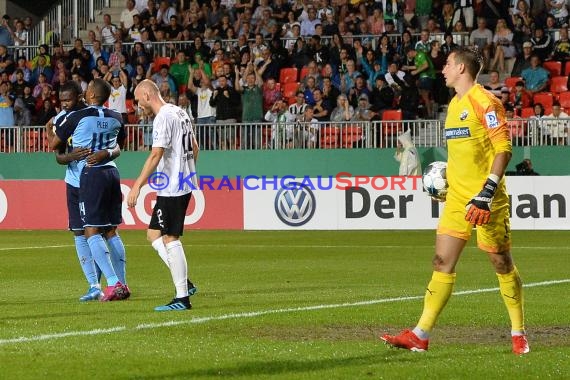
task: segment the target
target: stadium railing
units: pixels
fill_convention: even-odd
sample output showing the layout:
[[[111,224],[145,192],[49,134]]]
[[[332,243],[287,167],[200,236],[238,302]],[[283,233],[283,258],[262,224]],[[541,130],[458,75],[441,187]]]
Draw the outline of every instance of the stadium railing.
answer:
[[[397,147],[397,135],[410,128],[416,147],[445,147],[444,120],[384,120],[370,122],[363,121],[307,123],[303,122],[273,123],[264,122],[256,123],[212,124],[195,125],[196,136],[202,150],[227,150],[302,149],[360,149],[393,148]],[[508,121],[511,139],[514,146],[551,146],[555,145],[566,146],[570,145],[569,138],[570,118],[558,118],[525,119],[515,118]],[[0,153],[29,152],[49,152],[44,126],[30,126],[28,127],[0,127]],[[127,136],[123,150],[128,151],[149,150],[152,144],[152,125],[128,124],[126,128]]]

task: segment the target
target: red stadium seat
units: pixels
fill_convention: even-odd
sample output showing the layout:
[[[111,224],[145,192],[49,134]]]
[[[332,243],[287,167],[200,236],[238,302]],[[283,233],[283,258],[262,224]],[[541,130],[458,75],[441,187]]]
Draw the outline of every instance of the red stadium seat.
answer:
[[[284,68],[280,69],[279,82],[283,85],[287,83],[297,82],[298,80],[298,72],[297,68],[293,67],[291,68]]]
[[[338,148],[339,146],[338,139],[340,132],[340,127],[334,127],[326,126],[320,128],[320,147],[325,149]]]
[[[401,110],[385,110],[382,115],[382,119],[381,138],[382,146],[389,146],[395,143],[393,138],[403,131],[403,125],[402,120],[403,118]],[[390,140],[391,144],[388,144]]]
[[[552,93],[548,92],[538,92],[540,93],[535,93],[533,97],[533,103],[535,104],[539,103],[543,105],[545,109],[551,108],[554,100],[554,97]]]
[[[521,111],[521,117],[525,119],[528,118],[529,118],[535,115],[534,111],[534,107],[523,107]]]
[[[545,61],[543,64],[543,68],[550,72],[550,77],[560,76],[562,71],[562,63],[559,61]]]
[[[283,97],[287,99],[290,98],[294,98],[299,88],[299,83],[295,82],[290,82],[292,83],[286,83],[281,85],[282,93]]]
[[[348,125],[342,127],[342,131],[340,136],[341,140],[340,146],[343,148],[353,148],[357,144],[361,143],[363,138],[363,128],[360,126],[352,126]]]
[[[302,68],[300,72],[300,76],[299,80],[301,81],[306,77],[309,72],[309,68],[305,66],[305,67]]]
[[[563,92],[559,94],[559,96],[558,100],[562,108],[563,108],[566,110],[570,110],[570,92]]]
[[[153,68],[153,73],[160,71],[160,68],[162,65],[166,65],[170,67],[171,61],[170,57],[155,57],[153,63],[154,63]]]
[[[568,91],[567,85],[568,83],[568,76],[556,76],[551,79],[550,87],[550,91],[557,94]]]
[[[509,77],[504,80],[505,84],[509,89],[510,90],[515,87],[516,82],[521,81],[523,81],[523,78],[519,76],[515,76],[517,77]]]
[[[564,75],[570,75],[570,61],[566,61],[568,62],[565,62],[564,71]]]

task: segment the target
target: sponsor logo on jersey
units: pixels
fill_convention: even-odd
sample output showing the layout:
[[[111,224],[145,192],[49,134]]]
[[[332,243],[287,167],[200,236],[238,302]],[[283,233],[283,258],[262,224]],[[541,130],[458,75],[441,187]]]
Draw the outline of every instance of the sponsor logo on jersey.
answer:
[[[277,192],[274,204],[276,214],[281,221],[287,225],[294,227],[302,226],[308,222],[314,215],[316,207],[316,201],[315,196],[309,187],[301,185],[300,183],[295,183],[295,188],[283,188]],[[292,183],[287,184],[292,186]]]
[[[445,135],[446,139],[452,139],[470,137],[470,131],[468,127],[457,127],[459,128],[454,128],[446,129],[445,131]]]
[[[469,111],[466,110],[462,111],[459,117],[460,120],[463,121],[468,117],[468,112]]]
[[[496,115],[495,111],[492,111],[485,114],[485,117],[487,125],[490,128],[495,128],[499,126],[498,120]]]

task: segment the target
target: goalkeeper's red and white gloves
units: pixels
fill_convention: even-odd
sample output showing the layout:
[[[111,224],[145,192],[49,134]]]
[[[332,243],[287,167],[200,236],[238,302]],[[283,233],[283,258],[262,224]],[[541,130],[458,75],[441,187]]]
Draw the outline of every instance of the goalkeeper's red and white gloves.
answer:
[[[491,204],[497,188],[499,180],[498,176],[492,174],[486,181],[482,190],[467,203],[466,208],[467,212],[465,218],[465,220],[475,225],[483,225],[489,223],[491,212]]]

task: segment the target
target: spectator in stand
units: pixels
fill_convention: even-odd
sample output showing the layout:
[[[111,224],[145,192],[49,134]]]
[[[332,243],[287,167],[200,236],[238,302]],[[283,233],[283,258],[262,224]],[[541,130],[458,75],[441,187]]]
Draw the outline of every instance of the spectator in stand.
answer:
[[[280,63],[273,59],[271,50],[267,50],[263,51],[262,60],[256,66],[259,70],[263,80],[265,81],[271,78],[278,78],[281,68]]]
[[[32,96],[32,87],[30,86],[26,86],[28,87],[24,87],[24,95],[22,99],[26,107],[30,112],[31,113],[35,112],[36,99]]]
[[[258,124],[263,121],[263,91],[262,89],[263,81],[260,74],[260,70],[256,69],[250,61],[250,70],[246,75],[245,82],[245,86],[241,86],[240,75],[240,71],[237,65],[235,68],[235,88],[237,92],[241,94],[242,102],[242,112],[241,119],[242,123],[248,123],[248,125],[242,125],[240,133],[241,140],[240,145],[240,149],[258,149],[261,145],[261,136],[262,132],[261,128]]]
[[[307,12],[308,17],[301,21],[301,36],[308,37],[315,35],[315,27],[317,24],[321,24],[321,20],[317,19],[316,14],[316,9],[310,5]]]
[[[111,14],[104,14],[103,19],[103,26],[96,25],[96,29],[99,34],[100,40],[105,44],[111,44],[115,43],[116,39],[116,34],[118,29],[111,21]]]
[[[540,103],[535,103],[533,107],[534,115],[530,116],[529,125],[529,138],[535,144],[544,144],[548,141],[549,137],[549,130],[543,125],[542,120],[545,115],[545,110],[544,106]]]
[[[484,59],[488,66],[491,61],[491,53],[493,49],[493,32],[487,28],[487,23],[485,17],[477,17],[477,29],[474,29],[470,34],[469,41],[472,46],[477,46],[479,50],[483,53]]]
[[[321,80],[323,83],[324,81],[324,77],[328,77],[329,79],[332,83],[332,85],[338,89],[340,89],[340,74],[338,68],[337,68],[330,64],[325,64],[323,70]],[[334,103],[335,105],[336,103],[336,98]],[[324,82],[323,84],[324,87]]]
[[[194,38],[194,43],[190,46],[186,52],[186,56],[191,58],[191,64],[197,63],[196,58],[196,53],[199,53],[201,55],[199,57],[201,61],[205,63],[209,61],[209,49],[203,42],[202,37],[198,36]],[[211,72],[208,75],[207,75],[211,76]]]
[[[298,136],[296,136],[297,143],[296,147],[303,148],[313,149],[317,147],[320,125],[318,119],[314,115],[314,107],[309,105],[305,109],[305,110],[300,119],[298,120],[296,128],[296,132]]]
[[[323,99],[329,103],[330,110],[329,115],[331,114],[333,109],[337,104],[337,99],[340,94],[340,89],[334,85],[332,80],[330,76],[324,76],[323,79],[323,85],[322,89],[323,95]]]
[[[349,104],[347,96],[343,94],[339,94],[337,98],[337,106],[333,110],[331,114],[330,120],[334,122],[346,122],[352,119],[354,115],[354,108]]]
[[[380,38],[377,50],[375,54],[370,55],[369,52],[373,51],[372,49],[368,49],[361,60],[362,66],[364,71],[368,73],[368,78],[370,83],[374,83],[373,73],[374,69],[374,63],[377,62],[381,64],[381,70],[384,74],[387,70],[388,62],[392,62],[394,59],[394,55],[395,53],[389,39],[388,35],[383,34]],[[365,66],[365,62],[368,64],[366,69]]]
[[[415,50],[418,51],[422,51],[426,53],[429,53],[431,49],[430,33],[427,29],[423,29],[420,34],[420,39],[415,45]]]
[[[186,87],[189,79],[189,63],[186,58],[184,51],[178,51],[176,58],[176,62],[170,65],[169,73],[173,78],[177,88],[179,89],[183,86]]]
[[[289,114],[286,102],[282,100],[277,100],[267,112],[264,117],[268,121],[273,122],[271,133],[272,147],[275,149],[290,149],[295,147],[295,117]]]
[[[532,51],[540,57],[543,62],[548,59],[549,55],[552,50],[552,41],[549,34],[545,33],[543,27],[539,25],[537,25],[534,31],[534,34],[530,41],[532,44]],[[523,50],[525,46],[523,42]]]
[[[13,97],[10,96],[8,89],[8,82],[1,82],[0,85],[0,128],[5,127],[11,127],[15,126],[13,105],[14,101]],[[8,140],[13,142],[13,137],[8,139]]]
[[[0,21],[0,45],[8,46],[12,46],[13,42],[12,37],[12,30],[9,24],[10,17],[8,15],[4,15]]]
[[[15,47],[23,47],[29,45],[28,35],[28,31],[24,27],[23,21],[19,20],[16,23],[15,29],[12,35]],[[25,49],[15,49],[15,55],[25,54]]]
[[[39,73],[38,79],[33,87],[32,95],[36,98],[38,98],[41,94],[45,85],[49,84],[47,81],[45,74],[41,73],[40,75]]]
[[[378,112],[371,110],[371,105],[369,100],[369,96],[364,93],[358,97],[358,104],[355,110],[353,115],[352,120],[357,121],[370,121],[377,116]]]
[[[47,84],[51,81],[53,75],[53,71],[49,65],[47,65],[45,57],[41,56],[38,57],[38,58],[36,67],[32,70],[32,76],[31,83],[34,84],[34,83],[38,83],[40,74],[41,74],[45,75]]]
[[[32,126],[32,118],[30,110],[26,106],[22,98],[17,97],[14,102],[14,122],[16,126],[23,127]]]
[[[29,82],[25,81],[24,77],[24,73],[21,69],[17,69],[14,73],[16,78],[16,80],[12,82],[12,93],[17,97],[23,97],[24,93],[24,88],[27,86],[31,86]]]
[[[157,10],[155,1],[153,0],[149,0],[146,2],[146,6],[145,8],[141,10],[137,7],[139,10],[141,18],[143,20],[143,24],[146,20],[147,23],[149,21],[151,17],[156,18],[157,14]]]
[[[55,59],[60,57],[55,57],[55,53],[53,59],[52,58],[49,53],[49,49],[48,45],[43,44],[38,47],[38,54],[31,59],[30,64],[32,70],[37,66],[37,61],[41,55],[46,61],[47,65],[51,65],[53,60],[55,63]],[[70,62],[68,56],[67,52],[63,52],[63,48],[60,44],[54,47],[54,53],[57,52],[66,57],[64,61],[66,64]]]
[[[489,69],[498,69],[500,73],[506,73],[505,59],[515,57],[516,51],[513,41],[514,34],[508,27],[504,19],[498,19],[493,40],[495,51],[492,61],[489,66]]]
[[[182,40],[183,27],[182,26],[178,24],[178,19],[176,15],[170,17],[170,21],[168,25],[163,28],[165,35],[166,40],[171,41],[178,41]]]
[[[565,67],[565,62],[570,61],[570,41],[568,35],[568,27],[561,27],[559,31],[560,32],[559,39],[555,41],[552,51],[550,55],[550,59],[562,62],[562,67]],[[570,73],[565,73],[566,76]]]
[[[409,67],[411,76],[418,78],[418,86],[419,94],[423,101],[426,112],[426,117],[429,118],[434,117],[433,110],[433,104],[430,95],[433,89],[436,74],[435,69],[431,60],[425,52],[412,49],[408,53],[408,58],[414,58],[413,66]]]
[[[375,85],[370,95],[370,101],[372,110],[373,109],[381,116],[384,110],[388,109],[392,109],[394,104],[395,98],[395,93],[392,87],[388,85],[386,80],[385,75],[381,74],[375,78]]]
[[[455,43],[453,39],[453,35],[450,33],[445,33],[444,38],[444,42],[441,48],[446,58],[454,49],[456,49],[459,45]]]
[[[216,108],[216,123],[225,126],[218,129],[222,150],[232,149],[236,150],[236,131],[234,126],[240,114],[240,97],[236,90],[229,86],[225,76],[218,77],[219,87],[215,89],[210,100],[210,105]]]
[[[23,78],[25,81],[30,82],[31,80],[31,71],[27,66],[26,56],[19,56],[17,60],[17,64],[15,70],[10,77],[10,81],[13,83],[17,80],[16,73],[19,70],[21,70],[23,74]]]
[[[122,115],[123,123],[128,125],[128,119],[126,101],[127,92],[128,80],[126,73],[121,70],[116,71],[118,72],[109,72],[105,75],[103,79],[111,84],[111,93],[108,100],[108,108],[114,110],[118,112]]]
[[[517,55],[511,74],[512,77],[521,76],[523,70],[530,67],[530,59],[533,53],[533,47],[532,42],[528,41],[523,43],[522,52]]]
[[[567,5],[567,0],[545,0],[545,5],[546,3],[548,13],[555,17],[557,27],[568,27],[568,14],[569,16]]]
[[[544,90],[547,88],[549,77],[549,72],[541,66],[541,61],[537,54],[533,54],[530,59],[530,67],[523,70],[521,75],[525,82],[525,88],[533,94]]]
[[[40,55],[44,55],[49,63],[50,61],[55,62],[60,59],[64,63],[66,67],[71,67],[71,61],[67,52],[62,45],[56,45],[53,49],[53,54],[50,58],[49,54],[41,54],[42,50],[40,45],[40,54],[34,58],[36,62],[32,62],[32,70],[37,64],[37,59]],[[48,51],[47,44],[45,50]]]
[[[406,60],[408,51],[413,48],[412,36],[410,31],[406,30],[401,35],[401,39],[396,49],[393,59],[397,62],[401,64]]]
[[[509,96],[509,102],[514,108],[516,116],[521,116],[523,107],[524,108],[532,106],[532,93],[531,93],[525,89],[523,81],[517,81],[515,85],[511,90]]]
[[[139,10],[135,6],[135,0],[126,0],[126,8],[121,11],[120,18],[120,29],[122,30],[122,34],[125,36],[127,35],[129,30],[133,26],[134,22],[133,16],[139,15]]]
[[[161,0],[157,13],[156,20],[157,18],[157,23],[159,27],[167,27],[169,24],[172,16],[178,16],[175,8],[170,6],[168,0]]]
[[[42,102],[42,106],[38,112],[37,115],[36,123],[39,125],[44,125],[55,116],[57,115],[57,112],[53,104],[50,100],[45,100]]]
[[[489,78],[488,82],[484,83],[483,87],[488,90],[495,95],[495,96],[500,97],[501,91],[505,86],[504,82],[501,81],[500,78],[499,72],[496,70],[491,70],[489,73]]]
[[[307,73],[305,77],[301,80],[301,85],[305,87],[307,86],[307,82],[309,77],[311,77],[315,79],[315,83],[318,88],[322,87],[322,77],[317,64],[316,61],[313,60],[308,63],[306,67],[307,69]]]
[[[321,37],[317,35],[313,35],[309,41],[309,51],[312,58],[316,63],[320,67],[329,62],[330,55],[329,54],[329,49],[321,44]]]
[[[340,91],[346,94],[349,94],[351,89],[354,87],[356,78],[362,75],[356,68],[354,60],[348,58],[345,68],[341,67],[340,74],[341,82]]]
[[[171,94],[177,94],[177,87],[173,79],[169,74],[169,66],[165,64],[161,65],[157,73],[153,74],[154,63],[151,63],[147,72],[146,79],[150,79],[155,82],[160,90],[162,82],[167,84]]]
[[[13,73],[15,68],[15,64],[13,56],[10,54],[8,52],[7,46],[3,45],[0,45],[0,74],[5,73],[9,75]]]
[[[133,16],[133,21],[131,26],[127,31],[127,38],[128,40],[136,43],[137,42],[141,42],[142,40],[142,34],[145,29],[140,15],[138,14],[137,14]]]
[[[216,121],[216,109],[210,105],[210,101],[213,94],[213,91],[210,84],[210,80],[204,72],[200,69],[196,70],[189,66],[189,71],[188,90],[197,97],[196,118],[198,141],[202,144],[202,148],[209,150],[216,150],[219,146],[219,140],[216,132],[216,127],[212,126]],[[199,86],[195,86],[195,79],[199,82]]]
[[[563,111],[559,102],[555,101],[552,106],[552,113],[544,117],[545,121],[544,122],[546,128],[548,129],[550,138],[549,145],[566,145],[566,141],[568,136],[569,124],[569,115]]]
[[[109,53],[105,50],[103,50],[101,45],[101,41],[97,40],[96,39],[93,43],[91,50],[91,59],[89,63],[89,68],[91,69],[96,68],[97,64],[97,61],[100,57],[104,59],[105,62],[108,62],[109,58]]]
[[[264,82],[263,91],[263,109],[266,113],[277,101],[282,99],[282,95],[281,91],[277,88],[276,84],[276,80],[273,78],[269,78]]]
[[[297,91],[295,98],[295,102],[289,105],[288,111],[291,116],[291,120],[294,121],[300,120],[308,104],[305,101],[305,93],[302,91]],[[312,93],[311,96],[312,99]]]
[[[299,37],[295,43],[292,51],[290,54],[293,68],[296,67],[299,71],[305,66],[306,66],[311,59],[311,53],[308,47],[305,42],[303,37]]]
[[[443,53],[441,49],[441,43],[438,39],[431,42],[431,50],[429,54],[429,58],[432,62],[434,67],[435,73],[435,77],[433,87],[433,100],[438,106],[443,105],[448,103],[449,91],[445,84],[445,79],[442,73],[442,71],[446,63],[446,57]],[[437,111],[438,109],[433,110]]]
[[[530,14],[530,5],[524,0],[516,0],[517,2],[516,8],[511,15],[511,20],[513,28],[514,36],[513,40],[516,50],[520,52],[523,42],[527,41],[531,38],[533,30],[535,26],[534,20]]]
[[[322,90],[317,88],[313,92],[314,106],[312,107],[313,111],[313,117],[320,121],[328,121],[330,118],[330,113],[332,112],[332,108],[328,100],[323,98],[323,94]]]
[[[86,64],[84,64],[82,59],[78,58],[74,58],[76,59],[73,59],[72,66],[70,70],[71,75],[76,74],[80,75],[85,81],[89,82],[91,79],[91,73],[89,69]]]
[[[454,15],[455,11],[453,2],[447,1],[443,3],[441,11],[437,16],[437,21],[441,29],[445,33],[451,33],[453,27],[453,23]]]
[[[360,75],[355,78],[354,86],[349,91],[348,99],[350,104],[354,107],[357,107],[359,103],[358,104],[359,99],[362,94],[370,95],[370,90],[367,85],[366,81],[362,75]]]

